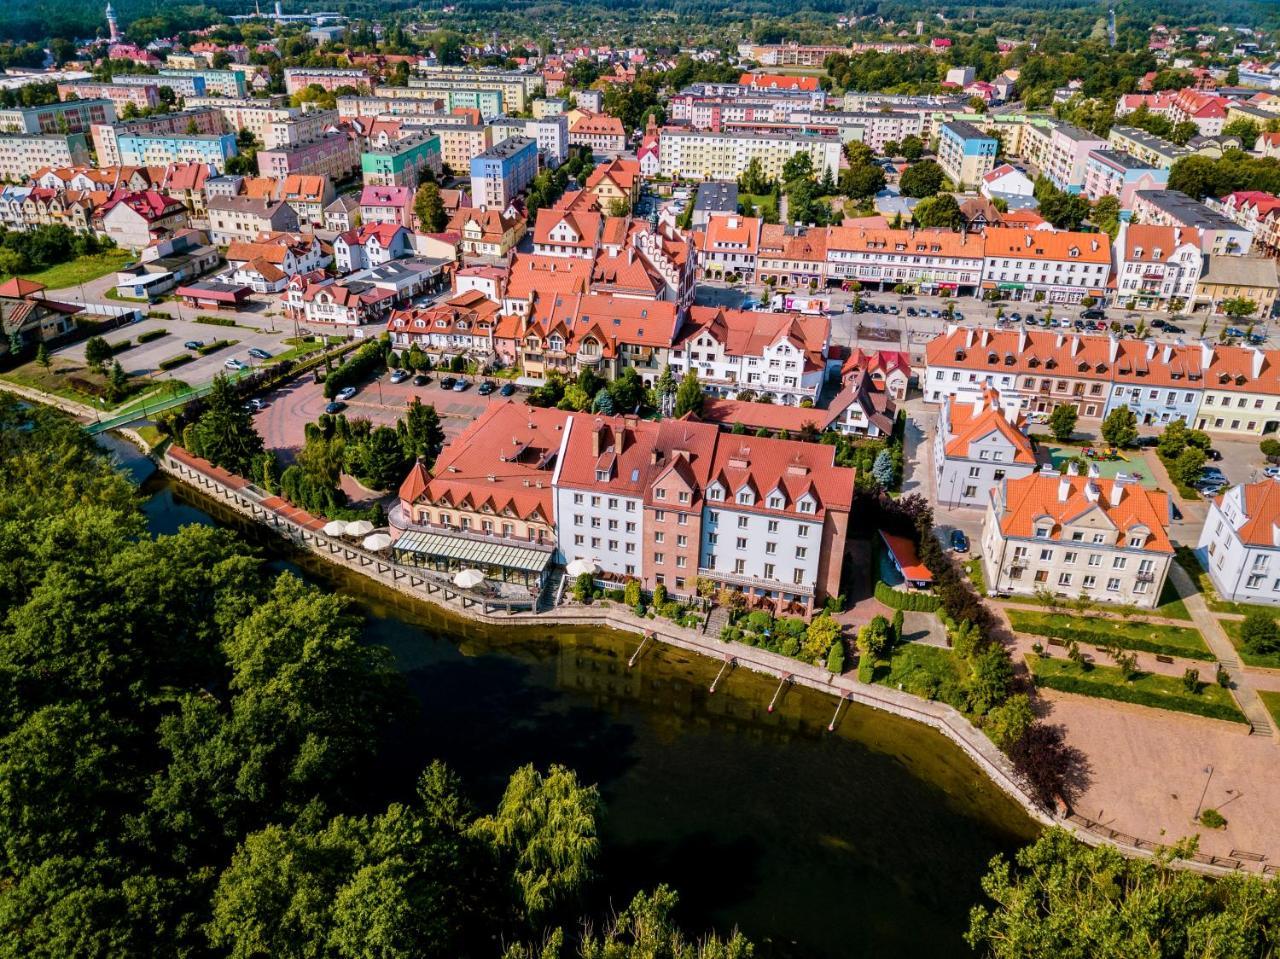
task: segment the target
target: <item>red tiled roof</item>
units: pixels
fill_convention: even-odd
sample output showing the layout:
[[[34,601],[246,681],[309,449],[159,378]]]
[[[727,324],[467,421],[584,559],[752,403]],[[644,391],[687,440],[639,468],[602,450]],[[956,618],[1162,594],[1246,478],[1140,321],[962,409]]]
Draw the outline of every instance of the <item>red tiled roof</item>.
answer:
[[[1124,546],[1131,532],[1147,531],[1148,537],[1143,548],[1158,552],[1173,553],[1167,530],[1170,515],[1168,494],[1162,491],[1150,490],[1135,482],[1122,483],[1118,502],[1113,506],[1111,500],[1116,484],[1116,480],[1078,476],[1037,473],[1004,482],[1005,506],[998,520],[1005,537],[1034,538],[1037,525],[1044,526],[1046,517],[1050,524],[1048,540],[1063,541],[1064,527],[1077,522],[1095,510],[1101,513],[1114,528],[1110,545]]]

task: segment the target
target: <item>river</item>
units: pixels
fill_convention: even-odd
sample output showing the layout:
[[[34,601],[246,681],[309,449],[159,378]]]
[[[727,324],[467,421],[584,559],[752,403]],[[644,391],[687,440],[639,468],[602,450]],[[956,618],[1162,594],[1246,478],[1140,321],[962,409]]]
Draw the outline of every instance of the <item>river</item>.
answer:
[[[862,706],[843,707],[834,734],[827,731],[836,701],[802,687],[789,687],[772,715],[766,707],[776,688],[767,678],[742,670],[730,674],[713,696],[707,690],[719,664],[669,647],[648,647],[633,670],[625,665],[636,638],[608,630],[494,628],[459,619],[308,556],[289,555],[269,533],[158,474],[127,443],[109,436],[103,441],[142,484],[151,529],[165,534],[190,521],[232,525],[282,563],[359,600],[368,616],[367,639],[391,648],[421,708],[415,723],[397,739],[395,776],[407,779],[435,756],[459,770],[480,805],[492,805],[515,766],[561,762],[600,786],[605,802],[602,906],[623,906],[637,888],[665,881],[681,892],[680,920],[690,931],[738,927],[757,943],[757,956],[781,959],[971,956],[962,938],[987,862],[997,852],[1009,853],[1035,834],[1036,825],[951,742],[926,727]]]

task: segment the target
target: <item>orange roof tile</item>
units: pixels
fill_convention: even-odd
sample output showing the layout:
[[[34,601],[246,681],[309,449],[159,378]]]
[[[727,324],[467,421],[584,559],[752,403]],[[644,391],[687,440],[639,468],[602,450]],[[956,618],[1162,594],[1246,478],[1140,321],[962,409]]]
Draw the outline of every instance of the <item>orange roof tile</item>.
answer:
[[[997,518],[1005,537],[1035,538],[1037,526],[1043,527],[1049,521],[1049,540],[1064,542],[1065,526],[1076,523],[1096,511],[1106,518],[1114,531],[1108,542],[1114,546],[1126,546],[1130,534],[1146,530],[1147,536],[1144,548],[1156,552],[1173,553],[1167,530],[1170,514],[1168,493],[1148,489],[1135,482],[1121,484],[1116,504],[1111,502],[1117,485],[1115,480],[1081,476],[1037,473],[1004,482],[1004,509]]]

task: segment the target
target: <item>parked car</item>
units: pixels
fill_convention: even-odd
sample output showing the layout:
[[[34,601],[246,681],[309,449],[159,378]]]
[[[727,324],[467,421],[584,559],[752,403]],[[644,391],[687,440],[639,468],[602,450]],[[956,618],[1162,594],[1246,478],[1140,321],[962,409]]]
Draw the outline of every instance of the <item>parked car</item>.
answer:
[[[251,398],[246,404],[247,409],[252,412],[259,412],[265,409],[267,405],[265,401],[259,398]]]
[[[458,379],[451,388],[454,392],[465,392],[471,385],[466,379]]]
[[[427,385],[431,382],[431,378],[426,373],[421,373],[413,378],[413,385],[418,386],[423,386]]]
[[[1168,326],[1167,321],[1158,318],[1151,321],[1150,326],[1154,329],[1164,329]]]
[[[197,340],[189,340],[184,343],[184,348],[190,350],[197,350],[203,347],[204,345],[203,341]]]
[[[1216,449],[1211,448],[1205,451],[1208,460],[1217,462],[1222,460],[1222,454]]]
[[[1245,332],[1235,327],[1227,327],[1224,334],[1228,337],[1245,337]]]
[[[348,400],[356,395],[357,391],[356,387],[350,386],[342,388],[336,395],[336,399],[344,401]]]
[[[1136,325],[1131,323],[1125,323],[1123,327],[1124,332],[1130,334],[1136,334]]]
[[[914,307],[906,307],[906,315],[910,317],[914,317],[918,314]]]
[[[478,386],[477,391],[479,395],[487,395],[491,394],[495,391],[496,387],[494,383],[490,381],[484,381]]]
[[[1140,436],[1135,441],[1135,446],[1142,448],[1151,448],[1157,446],[1159,441],[1159,436]]]
[[[958,553],[967,553],[969,549],[969,542],[965,533],[959,529],[953,529],[950,535],[950,544],[952,550]]]
[[[266,360],[271,358],[271,354],[263,348],[253,347],[247,350],[248,355],[254,358],[262,360]]]
[[[516,390],[515,385],[511,382],[504,382],[499,391],[499,394],[504,397],[508,397],[514,394]]]
[[[411,374],[407,371],[402,369],[399,369],[392,372],[389,379],[392,384],[399,384],[409,379]]]
[[[324,412],[331,415],[335,415],[342,412],[347,408],[347,404],[343,402],[335,400],[327,404],[324,408]]]
[[[1280,466],[1274,465],[1264,467],[1263,475],[1269,478],[1273,478],[1280,477]]]
[[[224,367],[230,370],[236,371],[241,370],[246,368],[246,364],[237,358],[232,357],[224,362]]]
[[[452,390],[457,382],[456,378],[452,376],[445,376],[438,382],[442,390]]]
[[[1171,323],[1166,323],[1164,327],[1164,332],[1171,334],[1182,335],[1186,332],[1184,328]]]
[[[1225,481],[1225,476],[1219,467],[1207,465],[1201,469],[1201,478],[1219,479]]]
[[[1091,308],[1084,311],[1080,314],[1081,318],[1092,320],[1098,320],[1106,318],[1103,310]]]

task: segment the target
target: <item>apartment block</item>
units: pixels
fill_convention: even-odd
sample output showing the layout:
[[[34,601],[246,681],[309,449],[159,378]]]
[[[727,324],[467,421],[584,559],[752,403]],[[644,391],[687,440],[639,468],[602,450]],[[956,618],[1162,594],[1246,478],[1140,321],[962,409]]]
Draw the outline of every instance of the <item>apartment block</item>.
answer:
[[[1106,140],[1070,124],[1056,122],[1044,126],[1029,124],[1024,125],[1020,155],[1036,166],[1058,189],[1075,194],[1082,192],[1084,186],[1085,170],[1089,152],[1106,148]]]
[[[1079,303],[1085,296],[1100,299],[1106,295],[1111,266],[1111,247],[1107,234],[997,227],[989,227],[985,232],[985,254],[982,287],[1000,296],[1018,300],[1042,299],[1052,303]]]
[[[939,163],[946,175],[962,190],[976,187],[984,176],[994,169],[999,141],[981,131],[973,125],[963,121],[953,120],[942,124],[939,130],[937,154]]]
[[[810,153],[816,175],[820,178],[828,172],[836,177],[843,148],[838,136],[827,134],[799,134],[719,133],[664,128],[660,134],[660,171],[663,176],[689,180],[736,180],[747,168],[752,159],[758,159],[763,173],[768,178],[780,178],[786,161],[800,152]]]
[[[259,150],[257,156],[259,174],[266,177],[280,178],[293,174],[326,176],[336,181],[343,179],[361,167],[361,154],[359,142],[341,131],[320,135],[315,139],[293,145]]]
[[[1280,604],[1280,538],[1276,535],[1280,526],[1280,479],[1265,478],[1259,481],[1233,487],[1211,501],[1197,548],[1198,556],[1208,572],[1218,595],[1225,601],[1255,604]]]
[[[91,130],[99,167],[118,166],[125,164],[119,142],[120,138],[127,136],[164,136],[220,135],[226,132],[221,113],[211,108],[199,108],[119,122],[94,123]]]
[[[882,229],[858,227],[831,227],[826,232],[827,279],[849,281],[891,288],[900,284],[912,286],[925,293],[948,291],[957,295],[974,292],[982,284],[986,243],[981,233],[961,233],[939,229]]]
[[[476,208],[489,207],[503,210],[512,199],[524,191],[538,172],[538,149],[536,141],[527,137],[510,137],[471,159],[470,165],[472,200]]]
[[[159,70],[159,76],[179,80],[191,80],[193,85],[203,84],[203,90],[197,91],[196,95],[216,95],[239,98],[245,97],[248,91],[244,72],[232,70],[178,69],[167,68]]]
[[[546,117],[531,119],[503,117],[494,118],[491,124],[493,132],[493,142],[500,142],[509,136],[525,136],[535,140],[544,166],[555,168],[568,159],[570,143],[568,117],[563,115],[554,115]]]
[[[1186,147],[1178,145],[1138,128],[1118,125],[1112,127],[1108,135],[1108,142],[1114,149],[1131,156],[1155,168],[1168,170],[1181,158],[1192,155],[1192,151]]]
[[[119,135],[116,139],[121,164],[128,166],[165,166],[177,163],[195,163],[206,164],[220,173],[224,172],[227,160],[238,152],[235,134],[139,134]]]
[[[1134,195],[1131,218],[1133,222],[1166,226],[1174,226],[1196,231],[1200,239],[1203,252],[1216,255],[1243,255],[1250,249],[1253,238],[1248,229],[1235,223],[1231,219],[1180,191],[1161,189],[1136,191]]]
[[[0,180],[18,183],[27,181],[36,170],[48,166],[57,168],[88,164],[90,158],[84,133],[64,134],[46,134],[0,133]]]
[[[232,132],[248,129],[266,149],[294,146],[320,138],[328,127],[336,124],[339,118],[336,111],[316,110],[307,111],[254,98],[206,97],[188,97],[185,104],[189,108],[207,107],[218,110],[222,114],[225,130]]]
[[[89,100],[75,100],[32,107],[0,108],[0,132],[35,134],[53,134],[88,133],[94,124],[113,123],[118,115],[114,105],[110,99],[93,99]]]
[[[119,112],[129,103],[139,110],[152,109],[160,106],[159,86],[157,82],[130,85],[87,81],[73,81],[56,85],[60,100],[66,101],[70,98],[81,100],[105,99],[111,101]]]
[[[305,68],[289,68],[284,70],[285,91],[290,94],[296,94],[312,86],[318,86],[327,91],[331,92],[347,86],[358,93],[369,93],[374,85],[367,71],[360,69],[328,68]]]
[[[210,238],[213,243],[224,247],[236,241],[255,242],[262,234],[295,232],[300,228],[297,213],[286,202],[269,199],[245,196],[214,196],[207,203],[210,226]]]
[[[440,138],[433,134],[415,134],[393,142],[384,147],[369,147],[360,154],[360,167],[365,185],[384,186],[407,186],[416,189],[424,171],[430,170],[435,176],[439,176],[442,169]]]

